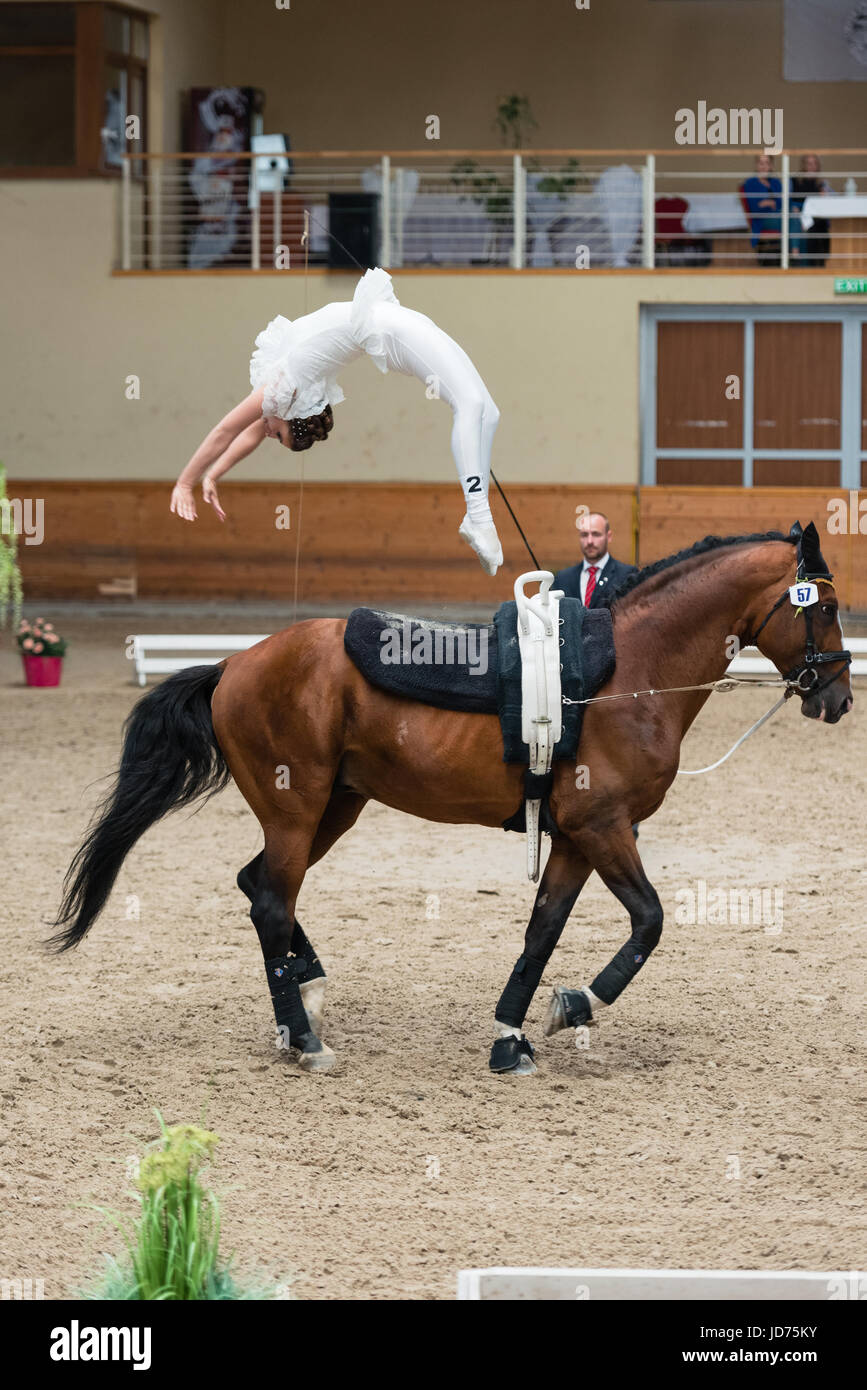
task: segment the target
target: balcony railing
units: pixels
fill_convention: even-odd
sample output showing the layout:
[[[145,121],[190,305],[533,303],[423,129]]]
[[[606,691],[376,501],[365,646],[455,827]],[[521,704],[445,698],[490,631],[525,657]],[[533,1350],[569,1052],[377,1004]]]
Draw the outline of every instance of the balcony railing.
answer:
[[[867,150],[821,151],[823,170],[814,175],[800,173],[803,151],[782,152],[772,175],[779,187],[766,203],[762,190],[743,186],[754,174],[755,149],[709,150],[692,147],[671,151],[504,151],[294,152],[275,157],[244,152],[128,155],[122,167],[119,270],[293,270],[303,266],[476,267],[611,269],[776,267],[867,274]],[[816,188],[798,182],[813,177]]]

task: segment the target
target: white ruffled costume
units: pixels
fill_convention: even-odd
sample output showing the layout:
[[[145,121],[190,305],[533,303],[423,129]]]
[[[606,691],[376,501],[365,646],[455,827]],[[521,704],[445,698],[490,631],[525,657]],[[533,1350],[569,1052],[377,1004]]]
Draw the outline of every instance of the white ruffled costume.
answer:
[[[475,366],[463,349],[427,316],[401,306],[393,291],[391,277],[381,267],[367,271],[358,284],[352,302],[335,302],[293,321],[278,315],[257,338],[250,366],[251,387],[264,388],[263,415],[284,419],[305,418],[345,400],[336,375],[342,367],[366,353],[383,373],[392,370],[417,377],[450,404],[454,417],[451,446],[466,502],[466,514],[459,530],[479,556],[484,569],[493,575],[504,559],[488,501],[491,448],[500,414]]]

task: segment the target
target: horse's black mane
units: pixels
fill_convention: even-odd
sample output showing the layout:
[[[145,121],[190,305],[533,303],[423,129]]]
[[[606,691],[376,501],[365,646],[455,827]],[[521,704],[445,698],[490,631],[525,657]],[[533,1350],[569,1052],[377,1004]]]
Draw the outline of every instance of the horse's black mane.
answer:
[[[597,606],[610,607],[648,579],[688,559],[717,549],[751,543],[758,543],[774,540],[785,541],[796,544],[796,537],[776,531],[763,532],[724,537],[709,535],[687,548],[653,563],[628,576],[613,590],[600,595]]]

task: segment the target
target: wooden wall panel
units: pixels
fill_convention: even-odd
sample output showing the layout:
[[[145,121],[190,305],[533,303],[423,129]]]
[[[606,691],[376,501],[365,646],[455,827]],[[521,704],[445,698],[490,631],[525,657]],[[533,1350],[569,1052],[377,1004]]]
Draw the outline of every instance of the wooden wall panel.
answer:
[[[661,485],[674,486],[695,485],[740,486],[743,476],[743,464],[740,458],[713,458],[701,457],[692,459],[691,458],[658,458],[656,471],[657,483]]]
[[[733,374],[742,379],[744,327],[741,322],[713,320],[712,311],[708,309],[708,321],[659,322],[657,345],[657,448],[740,448],[743,443],[743,404],[741,399],[728,399],[726,393],[727,379]]]
[[[840,447],[841,421],[842,326],[838,323],[784,322],[758,322],[755,327],[754,448],[766,450],[836,449]]]
[[[206,600],[292,599],[299,487],[280,484],[236,484],[224,487],[221,496],[229,518],[223,526],[210,510],[201,507],[197,523],[184,523],[168,513],[170,490],[166,484],[123,482],[9,482],[8,496],[44,499],[46,540],[39,546],[18,545],[27,599],[99,599],[111,585],[135,589],[141,599]],[[463,511],[456,486],[392,484],[306,484],[302,500],[299,601],[347,606],[357,603],[467,602],[492,607],[510,595],[515,577],[532,564],[499,497],[492,491],[492,505],[504,545],[506,564],[492,583],[456,532]],[[637,558],[632,544],[636,491],[628,487],[595,488],[522,485],[508,485],[507,494],[542,566],[557,569],[581,558],[575,523],[577,506],[599,509],[609,516],[614,534],[612,552],[622,560],[646,563],[687,546],[708,533],[724,535],[776,528],[787,532],[793,520],[815,521],[844,606],[867,613],[867,535],[828,535],[828,499],[849,496],[838,488],[645,487],[640,490],[640,552]],[[290,507],[290,530],[275,527],[276,508]]]
[[[795,519],[805,526],[812,519],[819,532],[823,553],[835,576],[841,606],[860,612],[867,612],[867,535],[830,535],[827,530],[829,498],[849,498],[842,489],[792,488],[774,487],[749,489],[701,487],[647,487],[640,490],[640,558],[643,565],[688,546],[705,534],[729,535],[776,529],[787,533]]]
[[[510,596],[515,577],[533,565],[493,485],[490,498],[507,560],[493,584],[456,532],[464,511],[457,485],[355,484],[306,484],[300,509],[298,484],[229,484],[219,494],[228,518],[224,525],[199,501],[199,520],[188,524],[169,514],[170,486],[164,483],[23,481],[8,480],[8,497],[42,498],[45,510],[45,543],[18,547],[27,597],[99,599],[101,585],[133,585],[142,599],[278,599],[292,597],[300,510],[299,600],[310,602],[360,603],[419,599],[495,604]],[[505,487],[511,504],[542,566],[556,569],[580,559],[575,520],[578,505],[602,510],[609,516],[615,533],[614,553],[627,561],[633,557],[634,488],[538,486],[524,484]],[[290,529],[276,528],[277,508],[289,507]]]
[[[828,490],[829,495],[840,494],[839,484],[841,465],[839,459],[818,459],[814,458],[800,459],[783,458],[779,459],[753,458],[753,480],[756,487],[820,488]]]

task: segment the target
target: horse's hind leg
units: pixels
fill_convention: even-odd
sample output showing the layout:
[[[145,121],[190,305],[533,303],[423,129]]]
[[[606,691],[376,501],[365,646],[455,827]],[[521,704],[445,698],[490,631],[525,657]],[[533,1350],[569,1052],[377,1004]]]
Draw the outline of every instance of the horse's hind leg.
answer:
[[[533,1050],[522,1031],[523,1022],[548,960],[558,942],[579,893],[591,872],[591,866],[566,838],[555,838],[551,854],[542,877],[525,937],[524,951],[515,966],[494,1013],[500,1036],[493,1046],[489,1065],[492,1071],[520,1075],[534,1072]]]
[[[640,970],[660,939],[663,921],[663,910],[657,894],[645,875],[631,827],[627,825],[617,830],[604,832],[582,831],[581,848],[606,885],[629,912],[632,931],[629,939],[589,986],[579,990],[555,989],[549,1007],[546,1036],[566,1027],[577,1027],[595,1022],[604,1007],[613,1003]]]
[[[320,860],[341,835],[353,825],[367,801],[360,794],[346,790],[333,792],[323,812],[300,871],[283,868],[289,862],[301,865],[301,845],[296,843],[299,831],[280,830],[267,835],[265,849],[239,871],[237,885],[251,900],[251,916],[259,936],[277,1014],[278,1005],[274,990],[274,979],[280,984],[280,1012],[287,1015],[288,1022],[277,1015],[281,1036],[293,1047],[297,1030],[301,1025],[300,1018],[290,1019],[297,989],[309,1029],[317,1045],[302,1047],[301,1065],[308,1069],[323,1069],[327,1057],[329,1066],[335,1055],[319,1041],[325,996],[326,976],[315,950],[294,915],[294,905],[307,867]],[[283,889],[274,890],[274,882],[285,885],[287,907],[282,909]],[[268,967],[274,960],[281,974],[275,975]],[[292,847],[292,861],[287,861],[286,850]],[[286,944],[287,923],[290,934]]]
[[[289,950],[294,957],[303,958],[305,966],[297,978],[306,1013],[314,1033],[320,1035],[324,1005],[326,974],[313,946],[295,916],[289,946]],[[264,850],[242,868],[237,876],[237,885],[252,903],[258,890],[260,878],[263,870]]]
[[[321,1042],[311,1024],[302,1000],[300,982],[308,963],[304,956],[291,954],[291,943],[294,927],[294,906],[306,871],[313,835],[305,833],[302,827],[268,826],[260,872],[254,889],[250,913],[258,934],[280,1039],[287,1049],[296,1048],[301,1052],[300,1065],[306,1070],[325,1070],[335,1063],[334,1053]]]

